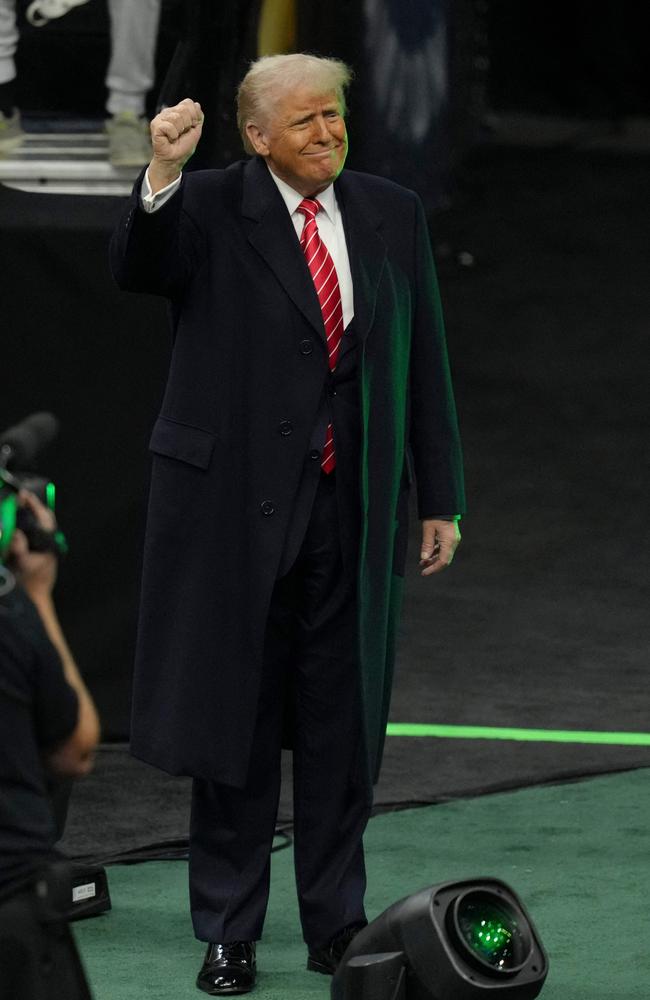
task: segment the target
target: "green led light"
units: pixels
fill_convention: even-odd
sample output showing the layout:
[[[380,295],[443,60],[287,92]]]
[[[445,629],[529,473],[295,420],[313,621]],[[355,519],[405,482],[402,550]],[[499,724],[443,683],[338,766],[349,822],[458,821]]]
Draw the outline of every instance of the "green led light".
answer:
[[[521,963],[523,941],[515,916],[506,907],[490,901],[480,894],[475,894],[461,903],[456,917],[458,929],[462,941],[479,960],[486,963],[495,970],[506,971]]]
[[[45,489],[45,494],[46,504],[50,510],[55,511],[56,492],[56,488],[54,482],[48,482]]]
[[[491,961],[495,955],[501,955],[506,949],[512,938],[512,932],[498,919],[481,919],[478,924],[471,923],[468,929],[471,945],[475,950],[480,951],[490,956]]]
[[[55,531],[54,536],[58,549],[59,555],[65,555],[69,552],[69,548],[67,540],[63,532],[59,529],[60,530]]]
[[[17,502],[15,494],[11,494],[0,499],[0,559],[3,559],[7,553],[15,530],[16,522]]]
[[[627,732],[578,731],[470,726],[427,724],[389,723],[386,731],[388,736],[403,737],[502,740],[540,742],[571,743],[633,746],[650,746],[650,733]]]

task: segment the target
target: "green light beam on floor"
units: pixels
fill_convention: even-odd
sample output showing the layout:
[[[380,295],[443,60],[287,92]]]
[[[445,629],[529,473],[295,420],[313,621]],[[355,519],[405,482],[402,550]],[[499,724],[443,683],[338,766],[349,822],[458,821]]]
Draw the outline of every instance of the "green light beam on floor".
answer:
[[[389,723],[386,731],[388,736],[409,737],[425,737],[463,739],[473,739],[592,744],[638,746],[650,746],[650,733],[583,731],[573,731],[537,729],[427,724]]]

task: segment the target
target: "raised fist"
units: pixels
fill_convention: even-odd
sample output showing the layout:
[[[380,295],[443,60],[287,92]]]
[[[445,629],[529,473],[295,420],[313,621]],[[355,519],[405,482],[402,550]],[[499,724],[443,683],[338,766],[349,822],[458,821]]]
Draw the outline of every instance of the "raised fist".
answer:
[[[200,104],[188,98],[174,106],[163,109],[152,121],[150,127],[153,152],[153,158],[150,168],[150,181],[153,175],[168,183],[175,178],[194,151],[201,135],[204,116]]]

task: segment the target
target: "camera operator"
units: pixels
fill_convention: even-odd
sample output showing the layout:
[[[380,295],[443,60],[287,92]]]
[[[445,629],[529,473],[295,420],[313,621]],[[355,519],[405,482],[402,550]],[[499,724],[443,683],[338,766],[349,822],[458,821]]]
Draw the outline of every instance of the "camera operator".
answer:
[[[57,574],[57,557],[53,551],[31,551],[25,533],[16,529],[6,552],[6,566],[0,568],[0,1000],[86,1000],[91,996],[66,919],[69,893],[65,864],[55,853],[56,828],[47,782],[84,776],[92,769],[94,749],[99,739],[98,714],[68,647],[57,616],[52,594]],[[20,491],[18,503],[32,514],[39,528],[54,534],[56,527],[55,515],[32,494]]]

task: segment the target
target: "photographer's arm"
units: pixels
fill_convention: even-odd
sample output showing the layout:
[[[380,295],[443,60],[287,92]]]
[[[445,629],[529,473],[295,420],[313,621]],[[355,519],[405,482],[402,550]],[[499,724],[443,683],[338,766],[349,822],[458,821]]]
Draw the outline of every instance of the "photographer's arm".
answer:
[[[12,540],[11,551],[12,570],[37,609],[49,639],[59,654],[66,680],[76,693],[78,701],[78,715],[76,727],[68,738],[47,755],[47,765],[52,772],[62,776],[78,777],[89,773],[93,765],[93,752],[99,740],[100,730],[98,714],[91,696],[83,680],[64,636],[52,597],[52,593],[57,573],[57,558],[50,552],[31,552],[24,534],[20,531],[16,531]],[[20,499],[22,504],[30,509],[40,526],[46,530],[55,530],[56,524],[53,514],[31,494],[23,492]]]

